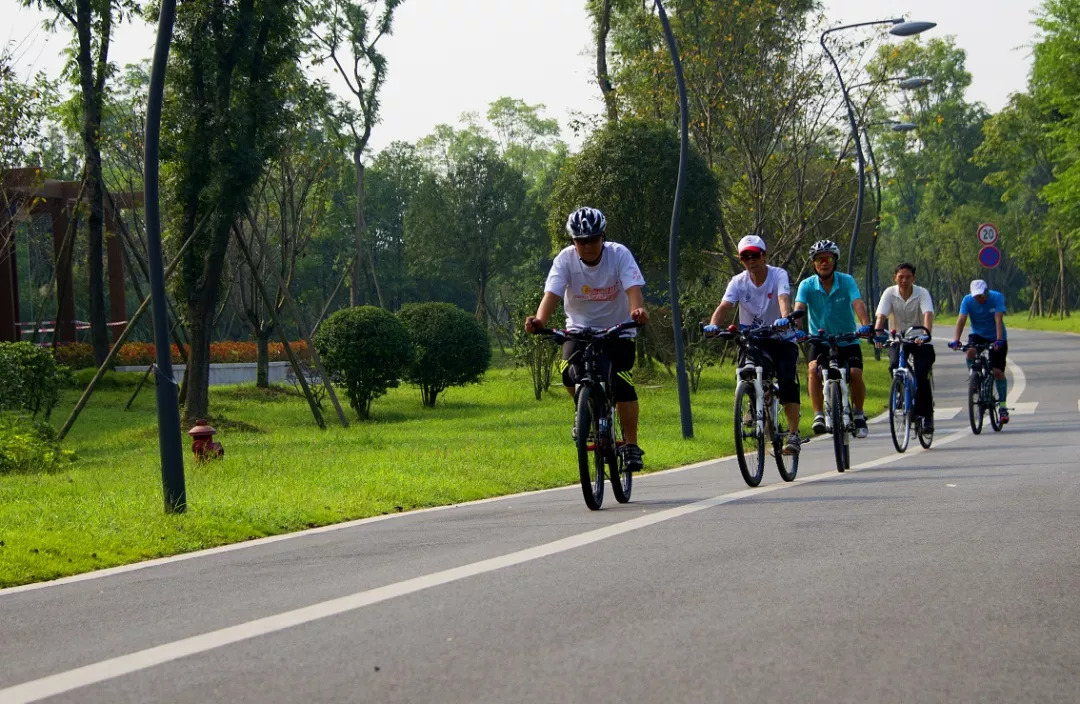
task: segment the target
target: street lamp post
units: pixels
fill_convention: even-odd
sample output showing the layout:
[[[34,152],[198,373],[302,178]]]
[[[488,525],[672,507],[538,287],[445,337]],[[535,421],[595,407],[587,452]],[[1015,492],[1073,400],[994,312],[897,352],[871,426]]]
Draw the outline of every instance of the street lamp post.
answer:
[[[847,267],[848,275],[853,272],[857,238],[861,223],[863,201],[865,192],[865,160],[854,109],[847,87],[844,82],[841,70],[834,56],[829,50],[825,40],[828,34],[846,29],[885,24],[893,25],[889,32],[896,36],[913,36],[934,27],[937,23],[927,22],[906,22],[903,17],[843,25],[825,30],[820,37],[820,44],[833,66],[841,88],[850,127],[855,145],[859,176],[855,218],[849,248]]]

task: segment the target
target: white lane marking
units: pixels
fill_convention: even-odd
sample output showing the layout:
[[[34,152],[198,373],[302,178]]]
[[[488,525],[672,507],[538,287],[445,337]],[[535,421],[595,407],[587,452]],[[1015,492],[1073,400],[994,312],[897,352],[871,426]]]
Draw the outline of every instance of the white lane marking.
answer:
[[[197,654],[351,611],[395,598],[568,551],[659,523],[695,513],[737,500],[775,491],[794,485],[845,476],[837,471],[796,478],[794,483],[780,483],[735,492],[668,509],[523,550],[387,585],[149,648],[16,685],[0,690],[0,702],[7,704],[26,704]],[[914,448],[913,453],[889,455],[853,466],[848,473],[888,464],[924,452],[923,448]],[[957,431],[935,442],[938,447],[968,436],[965,431]]]
[[[565,486],[493,497],[455,504],[413,510],[406,512],[376,516],[339,523],[196,551],[103,569],[48,581],[0,589],[0,598],[8,595],[97,579],[187,560],[211,556],[265,545],[287,540],[346,529],[382,521],[459,508],[554,492],[578,489],[578,483]],[[640,477],[641,479],[700,468],[715,463],[732,459],[736,456],[731,455],[649,473]]]
[[[1011,360],[1007,360],[1007,369],[1013,374],[1013,384],[1012,388],[1007,395],[1006,405],[1011,415],[1033,415],[1039,402],[1020,402],[1019,399],[1026,387],[1026,377],[1021,367]]]

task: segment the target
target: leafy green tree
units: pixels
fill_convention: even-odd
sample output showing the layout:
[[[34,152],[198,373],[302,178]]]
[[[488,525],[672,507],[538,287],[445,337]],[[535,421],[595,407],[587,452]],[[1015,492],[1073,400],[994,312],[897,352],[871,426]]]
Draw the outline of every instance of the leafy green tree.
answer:
[[[485,329],[474,317],[453,304],[438,302],[406,304],[397,314],[409,332],[414,353],[406,374],[406,380],[420,388],[423,406],[435,407],[437,396],[449,387],[477,383],[490,365],[491,353],[490,339]]]
[[[568,213],[583,205],[599,208],[608,218],[608,238],[630,247],[655,296],[667,289],[670,221],[678,172],[680,146],[677,131],[660,123],[627,119],[605,126],[586,142],[580,153],[569,158],[555,184],[549,203],[547,223],[552,249],[556,251],[566,245],[565,223]],[[719,218],[717,207],[717,181],[699,154],[691,150],[686,179],[684,209],[680,219],[679,244],[681,274],[689,276],[702,265],[701,251],[714,247]]]
[[[66,366],[58,364],[50,350],[38,347],[28,342],[0,342],[0,411],[27,411],[35,418],[39,412],[47,419],[60,399],[60,390],[70,374]]]
[[[415,295],[408,271],[408,264],[405,254],[405,218],[413,196],[420,187],[424,166],[415,146],[404,142],[394,142],[378,154],[367,171],[365,187],[368,231],[374,246],[374,255],[380,272],[384,301],[390,309],[397,311],[406,300]]]
[[[327,318],[314,337],[313,342],[328,372],[335,382],[345,386],[351,406],[363,420],[370,418],[371,404],[374,399],[385,394],[389,388],[396,388],[411,362],[412,346],[408,330],[394,314],[373,306],[359,306],[339,310]]]
[[[338,113],[351,133],[351,149],[355,174],[355,255],[351,304],[359,303],[361,271],[367,275],[380,306],[384,303],[375,264],[372,244],[366,236],[365,201],[365,166],[362,160],[374,126],[379,120],[379,92],[387,76],[387,60],[378,47],[379,40],[391,33],[394,12],[403,0],[309,0],[305,6],[305,18],[308,32],[314,40],[309,48],[315,57],[315,63],[331,62],[358,104],[354,107],[343,103]],[[369,268],[365,271],[362,264],[366,261]]]
[[[194,243],[183,255],[177,292],[184,306],[190,349],[184,384],[187,390],[184,412],[187,422],[208,415],[209,350],[229,241],[234,224],[240,220],[269,160],[279,152],[286,125],[292,121],[289,86],[299,80],[296,62],[298,51],[298,3],[294,0],[190,0],[179,5],[163,115],[162,144],[163,172],[171,198],[168,213],[172,247],[193,238]]]
[[[432,277],[441,276],[465,282],[475,295],[475,316],[486,326],[488,322],[488,287],[496,277],[508,274],[537,248],[528,241],[529,228],[522,226],[530,213],[525,180],[492,150],[468,154],[459,161],[453,161],[446,176],[435,173],[426,174],[411,202],[406,219],[406,250],[413,271]]]
[[[112,71],[108,58],[114,22],[122,21],[125,16],[140,12],[139,4],[130,0],[21,0],[23,6],[52,11],[56,15],[45,23],[48,29],[54,29],[62,21],[67,23],[74,36],[73,42],[74,70],[81,96],[81,133],[84,155],[82,179],[85,191],[85,200],[89,203],[88,230],[89,319],[96,363],[101,364],[107,355],[109,348],[104,289],[104,255],[105,189],[102,168],[103,109],[107,79]]]

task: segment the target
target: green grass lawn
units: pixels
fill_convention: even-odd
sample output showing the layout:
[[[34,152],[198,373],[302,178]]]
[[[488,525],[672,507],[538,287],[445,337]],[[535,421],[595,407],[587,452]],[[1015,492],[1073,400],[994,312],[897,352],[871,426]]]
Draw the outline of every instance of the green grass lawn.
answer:
[[[571,443],[572,401],[560,387],[535,401],[527,370],[504,367],[490,369],[482,384],[445,391],[435,409],[423,409],[415,387],[396,388],[373,403],[371,421],[359,422],[348,408],[351,426],[318,430],[303,399],[288,388],[216,387],[211,390],[212,422],[227,453],[222,461],[195,464],[184,436],[188,513],[181,515],[164,514],[152,388],[142,392],[129,412],[123,410],[132,389],[113,387],[95,394],[64,444],[76,453],[76,460],[61,471],[0,476],[0,586],[11,586],[347,520],[577,483],[576,454]],[[647,470],[659,470],[731,454],[732,369],[707,369],[698,392],[692,396],[694,439],[683,440],[675,381],[661,370],[650,383],[640,382],[641,440]],[[888,382],[886,357],[877,363],[864,345],[869,390],[868,417],[884,409]],[[53,414],[53,423],[60,426],[78,396],[71,390]],[[803,432],[808,432],[811,413],[804,397]],[[328,405],[327,423],[335,421]]]
[[[1080,314],[1070,316],[1062,319],[1055,317],[1035,317],[1029,318],[1023,314],[1015,314],[1006,317],[1005,322],[1007,328],[1060,332],[1080,333]]]

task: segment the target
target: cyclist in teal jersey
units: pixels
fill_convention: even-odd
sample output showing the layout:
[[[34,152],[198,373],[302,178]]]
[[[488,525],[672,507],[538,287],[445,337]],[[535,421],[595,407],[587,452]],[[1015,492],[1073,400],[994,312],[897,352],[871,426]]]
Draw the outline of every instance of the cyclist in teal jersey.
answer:
[[[814,336],[821,329],[827,335],[851,333],[868,336],[872,330],[869,314],[853,276],[835,271],[840,247],[832,240],[821,240],[812,245],[809,252],[815,269],[815,275],[802,280],[797,291],[795,310],[807,310],[807,324],[809,333]],[[866,392],[862,374],[863,361],[859,342],[840,343],[839,353],[841,364],[848,362],[850,369],[850,389],[856,438],[866,438],[869,432],[863,408]],[[815,416],[812,427],[814,434],[825,433],[823,382],[817,371],[819,358],[828,354],[828,348],[820,344],[810,344],[808,389]],[[855,321],[856,314],[862,326],[856,328]]]
[[[961,346],[960,339],[969,316],[971,321],[971,333],[968,339],[968,344],[993,343],[990,353],[990,361],[1000,401],[1000,419],[1002,424],[1007,423],[1009,418],[1005,401],[1007,394],[1007,382],[1005,371],[1008,348],[1006,331],[1003,318],[1006,311],[1004,295],[998,291],[990,290],[985,280],[977,279],[970,283],[970,293],[962,300],[956,324],[953,342],[949,343],[949,347],[955,350]],[[971,369],[977,351],[970,348],[967,352],[967,367]]]

